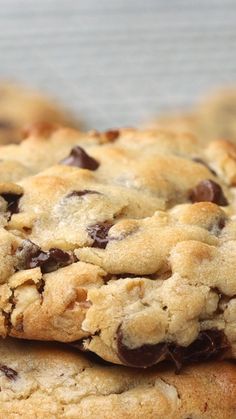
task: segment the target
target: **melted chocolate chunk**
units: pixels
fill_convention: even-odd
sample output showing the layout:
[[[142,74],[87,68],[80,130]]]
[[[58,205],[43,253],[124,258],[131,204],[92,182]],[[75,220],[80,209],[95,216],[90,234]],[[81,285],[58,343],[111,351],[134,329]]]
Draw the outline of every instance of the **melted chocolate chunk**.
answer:
[[[105,249],[108,242],[109,242],[108,233],[110,229],[113,225],[111,222],[107,221],[102,223],[98,223],[87,228],[87,231],[89,235],[94,241],[92,247],[101,248],[101,249]]]
[[[16,379],[18,375],[18,373],[14,370],[13,369],[8,367],[5,365],[0,365],[0,371],[4,373],[7,378],[11,380],[16,380]]]
[[[192,344],[185,348],[183,358],[184,361],[193,362],[205,361],[211,358],[216,358],[229,349],[229,343],[228,343],[225,335],[222,331],[215,329],[209,329],[211,330],[201,331],[198,336],[198,337]]]
[[[96,194],[101,195],[101,193],[97,191],[91,190],[83,190],[79,191],[73,191],[66,196],[68,198],[76,196],[80,197],[88,194]]]
[[[200,202],[211,202],[221,206],[224,206],[229,205],[220,185],[215,182],[211,180],[203,180],[194,188],[190,191],[190,199],[193,203]]]
[[[19,212],[19,201],[22,196],[22,194],[8,193],[2,193],[1,196],[7,201],[8,205],[7,204],[7,209],[11,214],[15,214]]]
[[[141,368],[145,368],[154,365],[160,361],[165,359],[166,352],[168,347],[166,343],[160,343],[155,345],[147,344],[137,348],[129,349],[123,342],[123,335],[120,326],[117,331],[117,341],[118,355],[121,361],[125,364],[129,366]]]
[[[17,249],[16,255],[18,262],[17,269],[31,269],[37,267],[41,268],[42,273],[48,273],[73,263],[75,260],[72,255],[57,248],[53,248],[45,252],[38,246],[29,240],[25,240],[22,246]]]
[[[39,250],[37,254],[31,258],[29,265],[30,265],[30,268],[39,267],[37,266],[41,267],[42,272],[45,273],[51,272],[56,270],[71,263],[71,256],[67,253],[57,248],[53,248],[46,252],[41,251],[43,250]]]
[[[122,362],[129,366],[145,368],[153,365],[162,360],[172,360],[174,363],[176,368],[176,372],[179,372],[183,364],[190,362],[200,362],[219,357],[225,353],[230,347],[226,337],[223,332],[215,329],[200,332],[198,337],[192,344],[187,347],[183,347],[172,343],[159,343],[154,345],[148,344],[143,345],[140,347],[132,349],[128,348],[123,342],[123,334],[121,330],[121,326],[119,326],[117,330],[117,342],[118,356]]]
[[[207,168],[212,174],[216,176],[217,175],[215,171],[204,161],[200,158],[196,157],[192,159],[195,162],[201,164]]]
[[[120,134],[119,130],[109,130],[105,132],[106,138],[107,136],[108,141],[113,142],[118,138]]]
[[[60,163],[65,165],[74,166],[94,171],[95,170],[99,167],[99,163],[93,158],[86,153],[84,149],[79,146],[76,146],[71,150],[70,155],[61,161]]]

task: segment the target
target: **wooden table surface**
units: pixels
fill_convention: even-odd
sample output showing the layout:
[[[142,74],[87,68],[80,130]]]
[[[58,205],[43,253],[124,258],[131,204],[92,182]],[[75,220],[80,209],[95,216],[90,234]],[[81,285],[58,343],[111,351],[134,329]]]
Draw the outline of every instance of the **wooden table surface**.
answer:
[[[100,129],[122,125],[135,125],[164,110],[182,107],[186,108],[207,90],[226,84],[236,83],[236,0],[0,0],[0,77],[10,79],[18,80],[47,91],[83,117],[88,127]]]

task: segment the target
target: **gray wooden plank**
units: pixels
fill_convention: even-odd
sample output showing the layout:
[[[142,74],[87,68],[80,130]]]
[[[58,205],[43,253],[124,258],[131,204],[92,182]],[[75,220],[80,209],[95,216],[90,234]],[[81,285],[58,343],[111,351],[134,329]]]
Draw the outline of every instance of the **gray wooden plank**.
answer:
[[[145,0],[49,0],[0,0],[0,55],[1,59],[0,77],[18,80],[47,91],[64,102],[87,121],[88,127],[103,128],[121,125],[134,125],[161,110],[188,107],[198,97],[207,90],[228,83],[236,83],[236,1],[229,0]]]

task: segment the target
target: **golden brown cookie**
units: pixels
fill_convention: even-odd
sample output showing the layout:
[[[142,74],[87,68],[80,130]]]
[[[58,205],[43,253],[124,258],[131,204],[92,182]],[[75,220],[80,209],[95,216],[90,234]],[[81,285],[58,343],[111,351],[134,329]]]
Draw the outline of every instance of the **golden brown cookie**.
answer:
[[[185,368],[180,375],[175,375],[168,366],[152,368],[146,371],[108,365],[103,365],[65,347],[49,344],[3,340],[0,343],[0,384],[1,388],[0,397],[0,419],[14,419],[18,418],[79,419],[142,419],[145,415],[145,419],[180,419],[189,418],[220,419],[234,419],[236,410],[236,366],[227,362],[202,364]]]
[[[23,128],[31,125],[37,123],[45,127],[50,123],[65,125],[75,125],[75,121],[71,117],[68,112],[65,111],[53,101],[34,91],[26,87],[14,84],[1,82],[0,85],[0,144],[17,143],[22,140],[23,132]]]
[[[235,87],[232,88],[224,89],[211,95],[209,94],[206,98],[202,100],[191,110],[187,112],[178,112],[162,115],[154,121],[147,125],[152,128],[163,127],[170,129],[181,131],[188,131],[194,133],[198,138],[204,142],[208,142],[217,139],[223,139],[232,141],[236,144],[236,92]]]

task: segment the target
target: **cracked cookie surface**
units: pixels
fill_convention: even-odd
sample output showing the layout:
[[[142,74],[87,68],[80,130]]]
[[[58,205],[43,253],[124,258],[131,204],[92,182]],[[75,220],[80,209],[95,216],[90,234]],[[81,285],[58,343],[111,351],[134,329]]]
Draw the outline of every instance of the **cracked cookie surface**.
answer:
[[[23,338],[72,342],[80,340],[80,345],[111,362],[145,368],[166,359],[173,360],[177,369],[184,363],[214,357],[236,357],[236,276],[236,234],[235,203],[236,147],[228,141],[214,141],[204,147],[192,136],[159,131],[139,131],[128,129],[100,134],[95,132],[86,134],[66,129],[56,129],[44,134],[38,130],[19,145],[0,148],[6,159],[13,153],[23,165],[26,154],[38,147],[40,151],[32,156],[31,169],[38,175],[25,177],[16,183],[7,182],[0,184],[0,221],[11,247],[3,247],[4,261],[6,252],[9,267],[3,269],[0,288],[1,334]]]
[[[167,365],[163,368],[157,367],[144,371],[109,365],[103,365],[60,345],[8,340],[0,340],[0,356],[1,360],[0,369],[0,419],[13,419],[22,417],[26,419],[34,417],[41,418],[99,419],[124,418],[141,419],[144,415],[148,419],[203,417],[207,419],[231,419],[235,418],[236,402],[236,366],[227,362],[202,364],[188,367],[179,375],[175,375]]]

